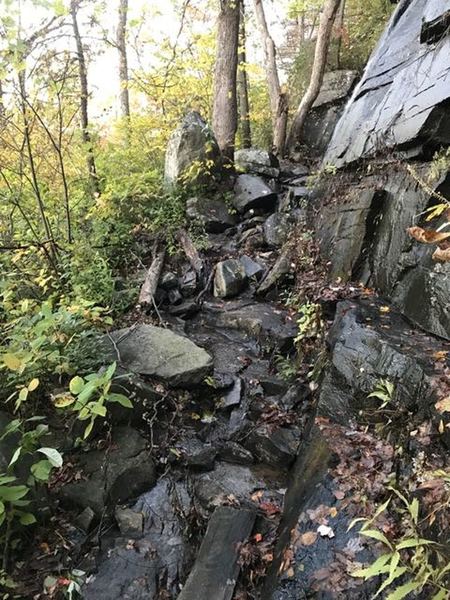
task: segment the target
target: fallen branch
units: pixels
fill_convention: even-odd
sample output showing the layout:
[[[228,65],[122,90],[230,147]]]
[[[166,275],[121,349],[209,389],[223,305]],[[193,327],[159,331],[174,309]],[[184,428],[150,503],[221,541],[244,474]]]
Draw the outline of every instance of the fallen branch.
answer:
[[[177,235],[177,240],[180,244],[194,271],[200,276],[203,274],[204,268],[203,261],[200,256],[196,248],[189,235],[185,229],[180,229]]]
[[[142,307],[145,306],[154,306],[154,298],[161,274],[166,254],[166,249],[164,248],[160,249],[156,246],[152,263],[147,273],[143,284],[140,291],[138,304]]]

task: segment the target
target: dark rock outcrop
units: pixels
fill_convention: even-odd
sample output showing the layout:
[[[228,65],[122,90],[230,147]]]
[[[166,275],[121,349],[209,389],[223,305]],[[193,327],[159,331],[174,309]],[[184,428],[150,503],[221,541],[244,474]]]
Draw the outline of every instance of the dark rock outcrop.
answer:
[[[197,221],[204,226],[206,232],[211,233],[220,233],[236,225],[236,217],[230,213],[225,203],[220,200],[194,197],[188,200],[186,205],[187,209],[186,211],[189,218]]]
[[[251,209],[260,208],[269,211],[273,209],[277,199],[277,195],[260,177],[253,175],[239,175],[236,181],[234,190],[235,194],[232,201],[236,209],[241,213],[245,213]]]
[[[448,59],[450,51],[450,36],[444,24],[448,10],[448,3],[444,0],[401,0],[377,47],[370,58],[362,79],[355,89],[351,99],[338,123],[324,158],[325,162],[339,166],[373,155],[384,149],[402,148],[417,156],[427,145],[435,148],[442,144],[450,144],[450,131],[448,115],[448,107],[450,100],[450,67]]]

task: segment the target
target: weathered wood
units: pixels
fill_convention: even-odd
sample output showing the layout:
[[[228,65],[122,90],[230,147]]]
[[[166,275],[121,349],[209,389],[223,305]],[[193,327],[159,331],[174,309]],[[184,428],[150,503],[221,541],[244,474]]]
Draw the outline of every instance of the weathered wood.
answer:
[[[156,249],[152,263],[147,273],[143,284],[141,288],[138,301],[140,306],[146,306],[153,305],[154,301],[154,297],[159,281],[165,258],[166,252],[165,248]]]
[[[240,568],[239,560],[240,545],[247,539],[251,532],[254,524],[256,513],[249,510],[237,509],[230,507],[219,507],[215,511],[210,520],[194,566],[182,591],[177,600],[231,600]]]
[[[203,273],[203,262],[196,248],[189,235],[185,229],[180,229],[177,235],[177,239],[181,246],[192,267],[197,274],[200,275]]]

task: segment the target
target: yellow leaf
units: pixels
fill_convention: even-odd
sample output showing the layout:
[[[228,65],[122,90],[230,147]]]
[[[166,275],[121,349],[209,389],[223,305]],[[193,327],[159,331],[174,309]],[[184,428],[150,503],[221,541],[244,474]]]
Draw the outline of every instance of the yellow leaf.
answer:
[[[450,412],[450,395],[446,397],[437,402],[435,405],[436,410],[440,413],[446,412]]]
[[[28,391],[31,392],[35,390],[39,385],[39,383],[40,383],[38,378],[34,378],[28,385]]]
[[[16,355],[9,353],[3,355],[3,361],[7,368],[13,371],[18,371],[21,367],[22,365],[22,361]]]
[[[379,310],[382,313],[389,313],[390,311],[390,307],[388,306],[381,306]]]
[[[71,405],[75,402],[75,398],[70,394],[66,393],[66,394],[63,393],[52,397],[53,404],[58,408],[63,408],[67,407]]]

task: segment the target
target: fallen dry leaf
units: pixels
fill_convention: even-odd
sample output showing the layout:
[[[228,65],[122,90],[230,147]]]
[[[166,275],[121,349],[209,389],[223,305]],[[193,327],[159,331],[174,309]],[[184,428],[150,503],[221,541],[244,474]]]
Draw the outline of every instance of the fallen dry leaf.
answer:
[[[437,244],[437,243],[450,238],[450,232],[439,232],[432,230],[426,230],[418,226],[414,226],[407,229],[407,231],[411,237],[422,243],[431,244]]]
[[[450,395],[446,397],[437,402],[435,405],[436,410],[440,413],[446,412],[450,412]]]
[[[317,533],[312,531],[308,531],[300,536],[300,543],[305,546],[309,546],[315,543],[317,539],[318,535]]]
[[[437,248],[433,254],[432,259],[437,262],[450,262],[450,248],[445,249]]]

